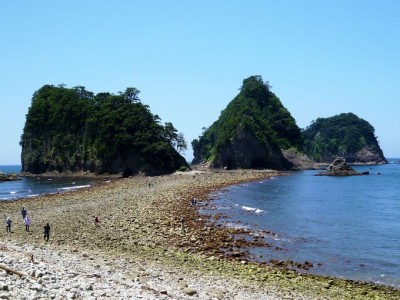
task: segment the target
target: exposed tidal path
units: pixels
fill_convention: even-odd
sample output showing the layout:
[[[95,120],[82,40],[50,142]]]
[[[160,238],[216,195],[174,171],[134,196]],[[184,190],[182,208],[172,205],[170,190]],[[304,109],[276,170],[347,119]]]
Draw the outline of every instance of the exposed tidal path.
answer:
[[[11,215],[14,220],[13,233],[7,236],[5,232],[0,232],[1,239],[5,242],[33,252],[45,250],[51,252],[86,255],[94,258],[98,266],[107,265],[104,256],[110,262],[123,259],[125,263],[130,263],[133,270],[139,271],[138,263],[161,272],[164,281],[169,288],[162,292],[160,297],[188,297],[180,287],[179,278],[184,278],[199,295],[203,299],[211,299],[210,290],[217,289],[227,299],[281,299],[285,298],[306,299],[338,299],[347,298],[364,299],[368,296],[395,299],[400,295],[398,290],[374,285],[308,275],[299,275],[292,271],[255,264],[246,261],[245,250],[248,245],[245,241],[238,241],[232,237],[236,232],[232,229],[217,226],[214,221],[200,216],[196,208],[189,204],[193,196],[205,202],[212,191],[243,182],[263,179],[279,175],[275,172],[261,171],[237,171],[235,172],[221,172],[187,173],[156,177],[137,177],[124,179],[97,187],[64,194],[44,196],[12,202],[0,203],[0,211]],[[24,230],[19,211],[22,205],[27,208],[32,220],[31,233],[27,234]],[[42,238],[42,227],[48,221],[52,228],[50,243],[45,243]],[[140,272],[129,272],[125,269],[125,275],[135,281],[143,280],[143,284],[150,287]],[[94,226],[94,215],[98,215],[102,221],[99,227]],[[184,217],[185,233],[182,232],[180,221]]]

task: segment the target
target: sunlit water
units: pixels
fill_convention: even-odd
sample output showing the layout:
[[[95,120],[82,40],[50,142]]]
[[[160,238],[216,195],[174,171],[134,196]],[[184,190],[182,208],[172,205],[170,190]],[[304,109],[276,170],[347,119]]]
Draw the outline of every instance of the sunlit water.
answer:
[[[388,164],[389,165],[355,167],[359,171],[370,171],[370,176],[335,177],[314,176],[318,171],[297,172],[287,176],[230,187],[227,191],[219,192],[219,199],[214,202],[218,208],[211,213],[224,213],[229,216],[223,222],[230,226],[238,226],[237,221],[256,232],[260,230],[270,230],[278,235],[266,235],[266,241],[285,250],[278,250],[259,248],[251,250],[254,259],[261,260],[277,259],[301,262],[310,261],[314,263],[313,273],[347,278],[357,280],[370,281],[400,287],[400,164]]]
[[[49,178],[44,177],[42,178],[37,178],[21,178],[21,180],[15,181],[0,182],[0,201],[4,201],[27,197],[32,197],[44,194],[49,194],[69,191],[89,187],[96,183],[90,178]],[[0,171],[4,173],[19,173],[21,170],[21,166],[0,166]]]

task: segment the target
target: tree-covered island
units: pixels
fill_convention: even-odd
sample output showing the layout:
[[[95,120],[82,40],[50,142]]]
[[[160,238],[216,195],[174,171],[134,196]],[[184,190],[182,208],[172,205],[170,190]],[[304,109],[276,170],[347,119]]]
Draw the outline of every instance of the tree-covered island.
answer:
[[[139,91],[135,88],[128,88],[117,95],[109,93],[101,93],[95,94],[80,86],[72,88],[67,88],[63,85],[56,86],[50,85],[45,85],[33,94],[31,105],[26,116],[26,121],[20,143],[22,147],[21,159],[23,172],[38,174],[56,171],[62,173],[69,172],[118,173],[127,176],[141,172],[151,175],[170,173],[181,168],[188,168],[187,163],[179,152],[186,149],[186,143],[182,134],[177,132],[172,123],[168,122],[162,125],[159,116],[152,114],[148,106],[143,104],[139,98]]]
[[[192,141],[194,155],[193,164],[206,163],[211,167],[232,169],[249,168],[268,168],[282,170],[293,170],[315,168],[314,162],[325,163],[330,163],[338,156],[344,156],[349,163],[387,163],[380,148],[372,126],[366,121],[351,113],[343,114],[325,119],[319,118],[304,130],[300,129],[288,110],[284,107],[279,99],[270,89],[268,82],[263,82],[262,76],[252,76],[244,80],[239,93],[221,113],[219,118],[208,128],[203,128],[203,133],[196,139]]]
[[[348,163],[374,163],[378,164],[387,163],[379,144],[376,136],[374,127],[368,122],[351,113],[344,113],[328,118],[319,118],[311,123],[303,132],[304,139],[305,143],[304,150],[306,154],[317,162],[324,163],[330,163],[338,156],[344,157]]]
[[[80,86],[69,88],[62,86],[45,85],[34,93],[21,139],[22,153],[22,171],[26,173],[39,174],[51,172],[68,173],[103,173],[131,175],[141,172],[150,175],[170,173],[176,170],[189,168],[186,161],[179,153],[187,148],[184,136],[176,130],[172,123],[168,122],[161,124],[159,116],[152,114],[148,106],[143,104],[139,98],[139,91],[135,88],[128,88],[116,95],[108,92],[95,94]],[[232,169],[247,168],[266,168],[282,170],[312,168],[314,164],[308,157],[317,162],[330,163],[338,156],[344,156],[349,163],[387,163],[374,133],[374,128],[366,121],[351,113],[343,114],[329,118],[319,118],[303,131],[298,127],[295,120],[277,97],[270,89],[268,82],[264,82],[261,76],[252,76],[244,80],[239,93],[221,113],[219,118],[196,139],[192,141],[194,155],[193,164],[206,163],[212,167]]]
[[[212,167],[232,169],[241,168],[257,168],[290,169],[294,166],[283,154],[283,150],[301,151],[303,147],[303,139],[301,131],[291,114],[282,104],[278,97],[271,91],[268,83],[264,83],[261,76],[252,76],[244,80],[239,93],[221,113],[219,119],[203,132],[199,138],[192,141],[192,145],[194,152],[194,163],[208,162]]]

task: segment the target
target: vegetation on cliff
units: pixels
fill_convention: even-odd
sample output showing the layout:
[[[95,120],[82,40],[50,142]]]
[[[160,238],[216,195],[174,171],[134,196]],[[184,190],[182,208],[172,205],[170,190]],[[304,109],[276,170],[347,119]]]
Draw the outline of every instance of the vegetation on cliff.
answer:
[[[152,114],[147,105],[142,104],[138,96],[139,92],[136,88],[129,88],[117,95],[109,93],[100,93],[96,95],[81,86],[70,88],[63,86],[45,85],[33,94],[31,106],[26,116],[26,121],[20,143],[22,147],[22,171],[37,174],[54,171],[67,172],[121,173],[129,175],[141,172],[149,174],[156,174],[172,172],[182,167],[188,167],[186,161],[175,149],[182,150],[187,148],[182,134],[178,134],[172,123],[160,124],[160,117]]]
[[[256,168],[261,167],[265,168],[286,169],[291,167],[291,163],[283,157],[281,150],[292,148],[302,150],[303,140],[301,132],[294,119],[275,94],[270,91],[270,86],[262,80],[261,76],[252,76],[244,80],[239,93],[221,113],[219,119],[203,132],[199,138],[192,141],[192,145],[194,152],[194,158],[193,163],[208,162],[214,167],[239,168]]]
[[[386,160],[378,143],[373,126],[368,122],[358,117],[352,113],[342,113],[342,114],[327,118],[319,118],[304,130],[303,133],[305,143],[304,150],[306,154],[317,162],[332,162],[338,156],[344,156],[349,163],[358,162],[365,163],[370,162],[385,163]]]

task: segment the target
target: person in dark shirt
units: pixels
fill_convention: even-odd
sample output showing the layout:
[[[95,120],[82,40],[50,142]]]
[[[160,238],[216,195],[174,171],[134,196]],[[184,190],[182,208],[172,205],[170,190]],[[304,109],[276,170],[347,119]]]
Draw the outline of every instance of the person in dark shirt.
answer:
[[[48,222],[44,227],[44,239],[45,241],[49,241],[50,233],[50,226]]]
[[[22,206],[21,213],[22,217],[24,220],[27,215],[27,210],[23,207]]]
[[[7,217],[6,222],[6,227],[7,233],[11,233],[11,229],[12,221],[10,217]]]

